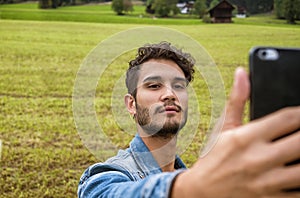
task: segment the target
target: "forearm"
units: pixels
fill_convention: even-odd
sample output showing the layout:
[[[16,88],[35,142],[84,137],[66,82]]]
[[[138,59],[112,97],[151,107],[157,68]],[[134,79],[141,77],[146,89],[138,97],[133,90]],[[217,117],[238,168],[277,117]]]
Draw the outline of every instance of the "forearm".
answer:
[[[79,187],[78,196],[79,197],[125,197],[123,196],[134,198],[144,197],[147,198],[168,197],[170,192],[171,186],[173,180],[177,175],[180,171],[169,173],[162,173],[149,176],[142,180],[138,181],[132,181],[127,177],[121,173],[115,172],[107,172],[95,175],[90,178],[86,181]]]
[[[177,175],[176,178],[174,178],[173,184],[171,189],[170,196],[168,197],[173,198],[183,198],[187,196],[185,194],[188,189],[186,187],[186,183],[183,181],[190,181],[188,180],[183,179],[185,178],[185,174],[182,173],[182,174]]]

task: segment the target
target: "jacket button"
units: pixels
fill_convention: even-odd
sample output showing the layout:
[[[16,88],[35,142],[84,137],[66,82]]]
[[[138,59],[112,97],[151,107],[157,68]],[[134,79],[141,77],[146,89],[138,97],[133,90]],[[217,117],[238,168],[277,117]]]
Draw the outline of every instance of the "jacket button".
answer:
[[[138,174],[142,180],[144,177],[144,175],[142,173],[138,172]]]

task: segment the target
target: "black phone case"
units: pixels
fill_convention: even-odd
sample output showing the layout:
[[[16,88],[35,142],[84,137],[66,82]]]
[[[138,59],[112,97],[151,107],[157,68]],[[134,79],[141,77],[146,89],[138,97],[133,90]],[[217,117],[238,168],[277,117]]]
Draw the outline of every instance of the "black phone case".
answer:
[[[255,47],[250,52],[250,80],[251,84],[250,109],[250,119],[252,120],[268,114],[287,106],[295,106],[300,105],[300,48],[285,48],[263,47]],[[278,53],[278,59],[274,60],[262,60],[259,54],[261,51],[267,49],[275,49]]]
[[[251,91],[250,102],[250,119],[253,120],[264,116],[285,107],[292,106],[296,106],[300,105],[300,48],[287,48],[265,47],[256,47],[251,49],[249,59]],[[300,163],[300,159],[286,164],[287,166]],[[287,191],[300,191],[300,187],[295,189],[287,189]],[[274,54],[270,53],[269,58],[267,54],[268,50],[272,51],[273,49]]]

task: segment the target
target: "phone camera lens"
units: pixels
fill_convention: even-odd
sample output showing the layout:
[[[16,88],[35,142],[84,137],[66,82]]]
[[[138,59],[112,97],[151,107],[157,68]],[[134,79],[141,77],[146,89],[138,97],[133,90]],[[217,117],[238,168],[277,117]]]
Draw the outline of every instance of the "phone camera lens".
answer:
[[[258,51],[258,56],[261,60],[268,61],[273,61],[278,59],[279,55],[276,49],[269,48],[267,49],[262,49]]]
[[[264,57],[267,56],[267,52],[266,51],[262,51],[261,55]]]

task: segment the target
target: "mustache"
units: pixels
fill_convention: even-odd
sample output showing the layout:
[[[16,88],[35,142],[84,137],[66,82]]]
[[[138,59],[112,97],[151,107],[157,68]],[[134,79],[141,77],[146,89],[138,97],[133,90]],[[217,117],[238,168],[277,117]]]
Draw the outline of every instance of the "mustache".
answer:
[[[172,101],[168,101],[164,103],[165,104],[157,107],[156,106],[155,113],[160,113],[165,111],[166,109],[166,107],[170,107],[178,112],[181,112],[182,111],[182,107],[174,102]]]

